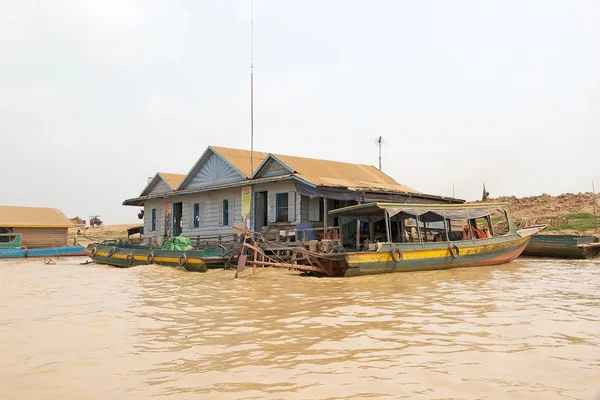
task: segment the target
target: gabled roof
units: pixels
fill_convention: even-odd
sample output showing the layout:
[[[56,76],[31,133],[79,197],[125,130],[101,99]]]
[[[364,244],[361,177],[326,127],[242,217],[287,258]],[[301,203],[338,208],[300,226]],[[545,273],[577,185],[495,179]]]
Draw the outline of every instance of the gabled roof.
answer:
[[[176,189],[184,178],[186,176],[183,174],[175,174],[171,173],[159,172],[158,174],[162,177],[165,182],[174,190]]]
[[[393,179],[378,169],[373,166],[369,165],[299,157],[276,154],[269,154],[256,171],[253,177],[260,177],[261,170],[271,160],[277,161],[287,170],[300,178],[317,186],[338,187],[342,187],[354,190],[373,190],[396,191],[419,194],[420,192],[407,186],[399,184]]]
[[[209,146],[204,152],[191,169],[185,176],[176,188],[178,190],[182,190],[193,180],[195,175],[213,154],[215,154],[228,164],[231,168],[239,174],[241,180],[250,179],[252,175],[251,162],[251,152],[248,150],[237,149],[217,146]],[[258,166],[264,159],[268,153],[254,151],[254,167]]]
[[[225,147],[211,146],[211,148],[220,155],[247,178],[251,178],[253,174],[251,167],[251,152],[248,150],[229,148]],[[253,167],[256,169],[263,161],[267,157],[269,153],[254,151],[253,158]]]
[[[148,194],[151,190],[153,188],[161,181],[164,182],[173,192],[177,188],[185,176],[185,175],[181,174],[177,174],[161,172],[157,172],[155,176],[151,180],[141,193],[142,196]]]
[[[58,209],[54,208],[28,207],[14,206],[0,206],[0,227],[17,228],[29,227],[44,228],[69,228],[74,226],[72,222]]]

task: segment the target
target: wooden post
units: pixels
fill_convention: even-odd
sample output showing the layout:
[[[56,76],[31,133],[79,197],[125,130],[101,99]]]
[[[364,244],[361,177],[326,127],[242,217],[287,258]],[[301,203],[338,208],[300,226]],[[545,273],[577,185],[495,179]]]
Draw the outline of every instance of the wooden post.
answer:
[[[324,210],[323,215],[323,220],[324,218],[323,225],[323,239],[326,239],[326,235],[328,224],[328,209],[327,198],[325,197],[323,197]]]
[[[386,230],[387,242],[389,243],[393,243],[393,239],[391,233],[390,219],[388,209],[384,210],[384,214]]]
[[[599,230],[597,225],[596,210],[596,199],[594,183],[592,180],[593,199],[593,205],[594,219],[594,223],[595,231],[598,232]]]

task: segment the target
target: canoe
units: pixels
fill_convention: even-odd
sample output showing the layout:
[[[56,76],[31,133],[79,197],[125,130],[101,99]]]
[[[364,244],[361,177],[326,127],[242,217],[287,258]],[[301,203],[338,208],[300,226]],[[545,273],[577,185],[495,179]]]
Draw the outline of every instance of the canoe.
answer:
[[[180,266],[190,271],[201,272],[205,272],[208,267],[222,267],[233,258],[234,253],[233,249],[227,249],[219,248],[211,249],[179,251],[177,250],[167,250],[157,247],[138,245],[119,243],[116,241],[105,241],[102,243],[96,243],[88,245],[86,251],[89,257],[96,262],[123,268],[134,267],[132,266],[154,264],[170,266]]]
[[[10,241],[0,242],[0,258],[19,258],[42,257],[54,257],[77,256],[85,256],[87,251],[81,246],[74,246],[56,247],[42,248],[28,249],[21,245],[21,234],[2,234],[1,236],[10,238]]]
[[[42,257],[55,257],[78,256],[85,256],[87,251],[81,246],[69,246],[65,247],[44,248],[28,249],[0,249],[0,258],[19,258]]]
[[[298,270],[321,276],[345,277],[374,274],[495,265],[511,262],[521,254],[534,234],[544,230],[544,225],[517,230],[511,218],[507,203],[486,203],[465,205],[445,204],[368,203],[330,211],[329,215],[340,219],[342,225],[357,221],[371,225],[369,229],[371,237],[375,237],[377,228],[383,240],[358,249],[345,247],[342,241],[333,247],[318,245],[323,251],[307,250],[301,247],[294,249],[295,257],[289,262],[281,262],[263,250],[256,238],[259,233],[247,231],[238,265],[238,273],[249,267],[272,266]],[[505,231],[501,231],[497,222],[498,215],[504,217]],[[456,229],[459,221],[460,225],[464,229]],[[494,233],[494,226],[498,227],[498,231]]]
[[[577,259],[584,259],[598,257],[600,253],[600,238],[593,236],[567,235],[534,235],[522,254],[526,256]]]

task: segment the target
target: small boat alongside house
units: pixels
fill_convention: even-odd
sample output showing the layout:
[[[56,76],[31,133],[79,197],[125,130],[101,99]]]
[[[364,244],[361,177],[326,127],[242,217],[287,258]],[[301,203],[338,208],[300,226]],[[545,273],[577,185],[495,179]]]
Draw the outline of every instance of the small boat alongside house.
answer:
[[[187,250],[167,249],[161,247],[140,245],[125,243],[113,240],[109,240],[101,243],[89,244],[85,250],[88,256],[95,262],[122,268],[127,268],[142,265],[156,264],[165,266],[182,267],[189,271],[200,272],[206,272],[208,268],[224,267],[233,261],[238,253],[232,248],[207,248],[200,250],[191,249]]]
[[[0,258],[52,257],[77,256],[86,256],[85,249],[81,246],[67,246],[68,234],[68,228],[73,227],[73,223],[58,209],[50,208],[30,207],[0,206]]]
[[[289,268],[321,276],[344,277],[373,274],[494,265],[511,262],[521,254],[534,234],[546,228],[541,226],[516,230],[507,204],[471,204],[467,205],[433,204],[370,203],[342,208],[329,212],[330,216],[341,219],[340,225],[353,224],[366,237],[358,249],[345,246],[343,237],[334,234],[332,240],[320,241],[317,251],[301,246],[291,249],[295,254],[290,262],[282,262],[267,252],[257,239],[257,233],[246,231],[242,254],[238,263],[238,273],[251,266],[255,269],[260,266]]]
[[[534,235],[522,254],[523,256],[543,257],[573,259],[586,259],[598,257],[600,254],[600,238],[593,236],[569,235],[545,235]]]

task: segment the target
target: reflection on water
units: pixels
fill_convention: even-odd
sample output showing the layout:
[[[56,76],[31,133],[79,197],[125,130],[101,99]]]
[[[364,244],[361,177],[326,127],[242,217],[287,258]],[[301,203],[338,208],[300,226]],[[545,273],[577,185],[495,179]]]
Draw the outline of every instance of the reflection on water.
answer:
[[[600,392],[600,261],[556,261],[525,259],[503,266],[369,276],[344,279],[303,277],[286,270],[263,270],[234,280],[232,271],[214,270],[202,275],[172,268],[148,266],[120,270],[98,265],[78,265],[83,259],[70,259],[49,267],[38,260],[0,262],[0,390],[4,398],[141,398],[169,395],[174,398],[337,399],[377,398],[532,399],[568,398],[590,399]]]

